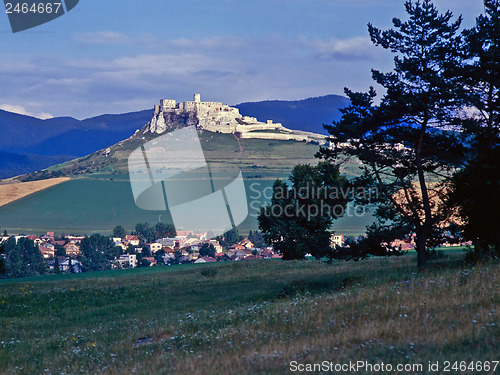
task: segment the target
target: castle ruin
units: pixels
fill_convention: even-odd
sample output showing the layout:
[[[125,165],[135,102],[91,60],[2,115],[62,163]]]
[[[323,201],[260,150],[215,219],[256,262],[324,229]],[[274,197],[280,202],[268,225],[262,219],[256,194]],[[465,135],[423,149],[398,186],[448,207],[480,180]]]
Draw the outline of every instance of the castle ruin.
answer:
[[[152,133],[161,134],[167,131],[170,127],[181,119],[185,122],[186,126],[192,125],[196,125],[198,129],[201,129],[213,132],[228,133],[234,134],[241,138],[251,138],[272,139],[306,141],[313,140],[324,139],[324,136],[312,133],[291,130],[286,128],[280,123],[275,123],[271,120],[267,120],[265,123],[257,120],[257,118],[248,116],[242,116],[237,108],[231,107],[220,102],[202,102],[199,94],[194,94],[193,101],[177,102],[172,99],[164,99],[160,100],[160,105],[155,105],[154,110],[154,114],[149,124],[149,131]]]

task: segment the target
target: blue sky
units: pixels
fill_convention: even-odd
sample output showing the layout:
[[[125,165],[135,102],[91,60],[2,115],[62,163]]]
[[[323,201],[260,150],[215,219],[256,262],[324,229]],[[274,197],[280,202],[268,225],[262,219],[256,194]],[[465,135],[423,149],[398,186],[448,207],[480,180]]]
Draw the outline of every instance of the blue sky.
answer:
[[[372,84],[370,68],[389,71],[392,65],[391,54],[370,44],[366,26],[369,21],[379,28],[389,28],[393,17],[405,18],[403,0],[182,0],[80,0],[78,6],[62,17],[33,29],[12,34],[6,13],[0,14],[0,108],[43,117],[56,116],[70,116],[84,118],[105,113],[122,113],[150,108],[162,98],[191,100],[193,92],[200,92],[203,100],[217,100],[228,104],[271,99],[301,99],[329,94],[343,94],[343,87],[364,91]],[[481,0],[434,0],[441,12],[450,9],[455,15],[463,14],[465,26],[471,26],[483,8]]]

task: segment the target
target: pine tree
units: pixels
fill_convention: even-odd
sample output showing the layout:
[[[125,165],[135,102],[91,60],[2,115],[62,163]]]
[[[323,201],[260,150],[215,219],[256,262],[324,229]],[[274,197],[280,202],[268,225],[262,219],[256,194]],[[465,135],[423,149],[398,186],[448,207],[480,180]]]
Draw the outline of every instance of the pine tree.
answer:
[[[386,234],[388,243],[396,236],[404,235],[400,229],[407,233],[412,230],[416,235],[417,262],[419,267],[425,266],[427,246],[432,246],[437,235],[438,224],[445,219],[447,213],[438,206],[443,199],[444,187],[429,183],[442,179],[457,162],[462,146],[452,127],[453,123],[451,114],[458,104],[456,98],[462,96],[456,77],[450,73],[461,61],[459,50],[461,39],[457,32],[461,23],[461,16],[454,22],[452,12],[440,14],[430,0],[414,2],[408,0],[405,4],[408,20],[393,19],[394,28],[382,32],[369,23],[368,28],[372,43],[394,53],[394,70],[388,73],[372,70],[373,79],[387,90],[379,105],[375,104],[376,91],[372,88],[366,93],[356,93],[346,89],[346,93],[351,100],[351,105],[343,110],[341,120],[325,127],[330,134],[331,148],[322,148],[317,156],[338,162],[347,157],[354,157],[363,163],[363,176],[356,181],[360,185],[378,189],[379,198],[376,214],[378,221],[372,228],[372,233]]]
[[[465,103],[468,113],[457,120],[462,126],[469,146],[467,165],[452,178],[453,188],[449,198],[451,206],[456,207],[463,223],[462,227],[465,238],[474,242],[474,251],[477,258],[494,255],[500,258],[500,230],[497,217],[500,210],[500,198],[498,193],[500,189],[500,121],[500,0],[484,0],[485,13],[477,18],[475,27],[464,31],[464,44],[463,53],[466,60],[463,66],[456,71],[466,92]]]

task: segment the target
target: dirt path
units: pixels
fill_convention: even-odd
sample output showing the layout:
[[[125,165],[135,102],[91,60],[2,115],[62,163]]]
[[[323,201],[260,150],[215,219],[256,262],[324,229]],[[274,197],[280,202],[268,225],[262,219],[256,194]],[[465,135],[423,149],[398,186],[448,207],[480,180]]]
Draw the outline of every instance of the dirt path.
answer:
[[[58,184],[67,181],[71,179],[67,177],[62,177],[60,178],[55,178],[37,181],[25,182],[12,183],[4,184],[0,185],[0,207],[7,204],[37,192]]]
[[[240,154],[244,151],[244,147],[242,146],[240,142],[240,138],[238,137],[233,133],[233,134],[236,139],[240,149]]]

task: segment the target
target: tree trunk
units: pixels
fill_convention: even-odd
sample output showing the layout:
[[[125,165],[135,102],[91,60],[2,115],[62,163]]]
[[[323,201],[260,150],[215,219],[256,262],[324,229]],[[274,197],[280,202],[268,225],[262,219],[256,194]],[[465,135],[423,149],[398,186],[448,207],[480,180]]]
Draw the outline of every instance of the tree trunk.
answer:
[[[425,229],[423,228],[419,228],[421,229],[416,230],[416,236],[415,243],[416,241],[417,261],[417,265],[418,269],[421,269],[425,267],[427,258],[426,257],[426,239],[427,235],[425,233]]]
[[[496,231],[497,237],[497,241],[495,246],[496,254],[497,257],[500,257],[500,230],[498,230]]]
[[[430,203],[421,156],[423,148],[423,144],[426,133],[426,129],[428,114],[426,113],[424,117],[424,120],[421,126],[419,140],[415,152],[415,158],[419,183],[422,197],[422,202],[424,210],[424,216],[423,223],[416,232],[417,254],[418,256],[417,265],[419,269],[424,268],[426,261],[426,241],[431,229],[430,227],[432,220],[432,215]]]

